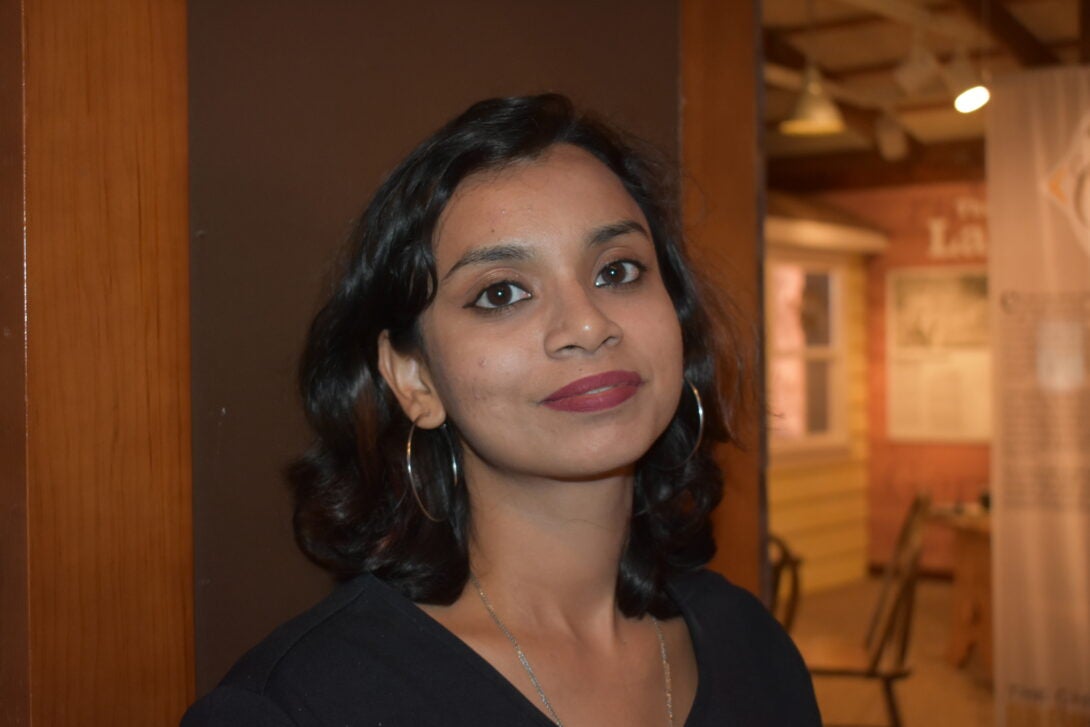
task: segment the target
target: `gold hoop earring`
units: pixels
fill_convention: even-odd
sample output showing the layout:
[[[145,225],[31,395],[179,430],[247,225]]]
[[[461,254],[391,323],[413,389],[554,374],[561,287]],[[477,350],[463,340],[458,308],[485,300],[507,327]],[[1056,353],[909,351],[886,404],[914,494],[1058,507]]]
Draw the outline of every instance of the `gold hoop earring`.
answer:
[[[438,523],[445,520],[434,517],[425,506],[420,496],[412,466],[412,446],[416,425],[414,420],[411,424],[406,444],[406,467],[410,488],[419,508],[428,520]],[[451,454],[451,465],[453,478],[452,485],[456,487],[459,479],[459,470],[456,456],[454,451],[453,442],[444,423],[444,432],[447,438]]]
[[[702,442],[705,425],[705,419],[702,399],[695,385],[685,377],[684,381],[688,386],[693,395],[697,411],[698,423],[697,438],[687,457],[678,464],[664,467],[652,465],[652,468],[660,472],[667,472],[682,468],[695,456]],[[648,513],[651,506],[645,501],[642,509],[633,513],[632,517],[640,517]],[[641,496],[637,489],[637,498]]]
[[[702,399],[696,386],[686,378],[684,380],[693,394],[697,408],[698,420],[698,431],[696,440],[692,449],[689,454],[678,467],[686,465],[695,455],[701,445],[704,432],[705,420]]]
[[[701,445],[704,433],[705,419],[702,399],[696,386],[685,377],[684,382],[686,383],[694,398],[698,417],[698,423],[697,436],[693,446],[688,455],[679,463],[662,467],[655,466],[654,468],[660,471],[667,471],[676,470],[684,467],[695,456]]]

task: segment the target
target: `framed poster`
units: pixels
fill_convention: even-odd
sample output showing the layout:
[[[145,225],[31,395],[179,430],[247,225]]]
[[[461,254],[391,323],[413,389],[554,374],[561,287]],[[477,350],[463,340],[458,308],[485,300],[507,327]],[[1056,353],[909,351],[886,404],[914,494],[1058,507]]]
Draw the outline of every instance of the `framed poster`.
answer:
[[[891,271],[887,283],[888,432],[891,440],[955,442],[986,441],[990,439],[992,414],[991,369],[988,318],[988,284],[985,270],[982,266],[908,268]]]

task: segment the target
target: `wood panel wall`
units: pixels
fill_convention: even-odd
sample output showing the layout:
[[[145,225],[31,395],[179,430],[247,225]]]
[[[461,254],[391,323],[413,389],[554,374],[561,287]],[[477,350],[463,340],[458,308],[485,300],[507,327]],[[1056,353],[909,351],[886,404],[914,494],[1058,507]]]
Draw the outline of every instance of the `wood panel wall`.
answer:
[[[716,522],[719,553],[712,565],[739,584],[758,594],[761,588],[766,513],[764,487],[765,451],[763,375],[759,355],[761,344],[763,244],[761,232],[764,192],[763,165],[761,150],[760,20],[757,0],[730,3],[719,0],[681,0],[681,134],[684,224],[694,255],[715,287],[728,294],[738,306],[739,319],[755,361],[750,383],[751,399],[743,439],[744,449],[724,448],[721,459],[726,471],[727,484]]]
[[[4,342],[0,350],[3,475],[2,637],[0,723],[26,725],[168,725],[176,722],[193,692],[189,393],[186,44],[184,0],[2,0],[3,82],[0,259],[5,292],[0,304]],[[9,411],[6,404],[21,398],[25,408]]]

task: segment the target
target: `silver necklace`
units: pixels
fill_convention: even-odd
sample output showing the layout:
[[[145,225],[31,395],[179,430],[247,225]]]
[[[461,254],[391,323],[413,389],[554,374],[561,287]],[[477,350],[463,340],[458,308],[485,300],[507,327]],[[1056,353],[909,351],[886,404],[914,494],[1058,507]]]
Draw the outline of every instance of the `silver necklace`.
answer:
[[[549,716],[558,727],[564,727],[543,689],[517,640],[497,614],[474,573],[470,573],[470,579],[492,620],[512,645],[522,666],[527,674]],[[674,727],[674,718],[672,702],[672,684],[670,666],[665,641],[658,620],[652,615],[651,620],[658,640],[660,655],[664,676],[666,710],[669,727]]]

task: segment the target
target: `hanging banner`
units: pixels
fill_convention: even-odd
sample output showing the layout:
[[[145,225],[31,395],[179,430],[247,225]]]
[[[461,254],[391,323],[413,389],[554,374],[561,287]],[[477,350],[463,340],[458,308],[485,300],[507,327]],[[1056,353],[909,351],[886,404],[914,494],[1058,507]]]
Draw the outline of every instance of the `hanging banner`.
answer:
[[[1090,69],[1069,67],[1015,75],[995,82],[988,114],[987,151],[990,245],[989,284],[994,353],[994,425],[992,455],[993,577],[997,723],[1002,726],[1090,727]]]

